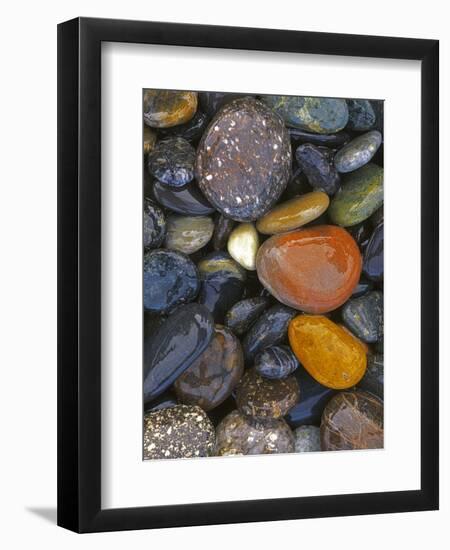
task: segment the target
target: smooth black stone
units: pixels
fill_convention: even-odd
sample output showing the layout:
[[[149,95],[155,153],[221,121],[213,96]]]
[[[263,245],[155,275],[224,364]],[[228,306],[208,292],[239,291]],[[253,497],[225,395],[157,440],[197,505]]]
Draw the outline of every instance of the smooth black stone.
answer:
[[[279,345],[281,346],[272,346],[267,348],[257,355],[255,359],[255,369],[257,373],[263,377],[270,379],[280,379],[285,378],[294,372],[299,366],[299,362],[289,346]]]
[[[154,399],[144,404],[144,412],[150,412],[176,406],[178,403],[175,395],[169,390],[161,394]]]
[[[376,121],[376,114],[370,102],[364,99],[346,99],[349,113],[349,117],[347,127],[349,129],[357,131],[366,131],[371,129],[374,125]]]
[[[296,159],[299,165],[307,177],[309,183],[314,189],[323,191],[329,195],[334,195],[340,187],[340,176],[332,163],[328,159],[326,154],[318,147],[311,144],[305,144],[298,147],[296,151]]]
[[[144,306],[145,310],[156,313],[167,313],[177,306],[194,300],[198,293],[200,285],[199,275],[196,266],[186,255],[173,250],[157,249],[144,253],[143,283],[144,295]]]
[[[376,119],[375,124],[373,128],[379,131],[383,134],[384,130],[384,101],[380,100],[375,100],[377,101],[372,101],[371,104],[375,113]]]
[[[247,333],[243,341],[243,345],[244,355],[247,363],[252,363],[256,355],[268,347],[282,343],[286,338],[288,326],[291,319],[299,313],[297,311],[281,304],[277,304],[265,311],[253,325]]]
[[[337,392],[320,384],[309,375],[301,365],[294,373],[297,379],[300,389],[300,401],[288,413],[285,418],[289,425],[293,428],[303,425],[314,425],[319,426],[324,408],[330,400]]]
[[[199,140],[208,123],[208,118],[207,114],[199,110],[197,110],[193,118],[186,123],[167,128],[161,128],[158,132],[162,138],[171,137],[180,137],[190,142],[195,142]]]
[[[373,282],[369,280],[363,279],[361,279],[355,288],[352,293],[352,298],[356,298],[361,296],[372,290],[373,290],[374,286]]]
[[[367,369],[362,379],[358,384],[358,388],[369,392],[383,399],[384,399],[384,356],[378,353],[376,354],[368,354]]]
[[[368,278],[376,282],[383,280],[384,272],[384,225],[383,223],[375,228],[364,252],[363,265],[363,272]]]
[[[198,263],[198,267],[200,275],[201,285],[197,302],[203,304],[212,314],[216,323],[223,324],[224,317],[226,313],[234,304],[240,300],[244,291],[246,276],[245,270],[240,266],[230,257],[228,253],[219,251],[211,253]]]
[[[173,138],[168,138],[159,142],[148,156],[147,165],[149,172],[158,180],[167,185],[178,187],[184,186],[192,180],[194,175],[195,150],[190,143],[182,138],[175,137]]]
[[[359,338],[367,343],[375,343],[383,337],[383,293],[379,291],[372,291],[358,298],[353,298],[347,301],[342,308],[342,319],[349,330]]]
[[[155,180],[153,187],[153,194],[156,200],[163,206],[172,211],[183,215],[202,216],[212,214],[215,210],[203,195],[194,181],[181,188],[176,188],[167,186]]]
[[[294,140],[299,143],[309,143],[315,145],[321,145],[331,147],[339,147],[347,143],[351,139],[349,134],[345,131],[341,131],[334,134],[316,134],[293,128],[288,128],[292,140]]]
[[[229,328],[237,335],[241,336],[247,332],[250,327],[268,307],[270,303],[270,298],[266,297],[255,297],[242,300],[233,305],[231,309],[226,314],[224,323]]]
[[[313,189],[310,185],[306,176],[300,167],[297,167],[290,179],[283,194],[281,202],[312,191]]]
[[[226,104],[235,99],[246,97],[252,97],[248,94],[234,93],[218,92],[199,92],[198,96],[201,109],[206,113],[209,118],[213,117],[217,112],[221,108]]]
[[[375,228],[379,225],[384,222],[384,207],[382,206],[374,212],[369,219],[371,223],[373,228]]]
[[[148,199],[144,199],[143,218],[143,240],[144,248],[156,248],[162,245],[166,232],[166,221],[164,213],[160,207]]]
[[[217,251],[226,248],[228,238],[236,224],[234,220],[226,217],[222,214],[220,214],[217,219],[213,236],[213,248]]]
[[[346,228],[347,230],[352,236],[357,243],[362,252],[364,250],[368,243],[372,232],[370,225],[366,221],[350,227]]]
[[[210,342],[214,334],[214,323],[211,315],[205,307],[199,304],[192,303],[178,307],[152,335],[149,342],[144,345],[144,402],[149,402],[165,391],[176,379],[183,372],[201,355]]]

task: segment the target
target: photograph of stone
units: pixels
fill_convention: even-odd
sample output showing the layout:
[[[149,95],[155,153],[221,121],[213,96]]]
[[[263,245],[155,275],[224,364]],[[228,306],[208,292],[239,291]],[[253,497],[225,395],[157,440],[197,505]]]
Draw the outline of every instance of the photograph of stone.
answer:
[[[384,447],[383,296],[383,100],[147,89],[143,90],[143,358],[143,460],[378,449]]]

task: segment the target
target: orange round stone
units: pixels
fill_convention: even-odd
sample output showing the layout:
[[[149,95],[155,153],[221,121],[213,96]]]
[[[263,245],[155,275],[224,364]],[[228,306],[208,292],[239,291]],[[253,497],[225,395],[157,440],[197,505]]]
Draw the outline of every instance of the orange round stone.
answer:
[[[258,251],[256,265],[259,280],[275,298],[284,304],[307,313],[324,313],[334,310],[347,301],[359,280],[362,266],[362,258],[356,242],[346,230],[337,226],[323,225],[275,235],[264,242]]]
[[[291,348],[308,373],[318,382],[327,387],[340,390],[350,388],[359,382],[365,373],[367,362],[366,350],[363,344],[349,332],[324,316],[304,315],[299,315],[290,322],[288,330],[288,335]]]

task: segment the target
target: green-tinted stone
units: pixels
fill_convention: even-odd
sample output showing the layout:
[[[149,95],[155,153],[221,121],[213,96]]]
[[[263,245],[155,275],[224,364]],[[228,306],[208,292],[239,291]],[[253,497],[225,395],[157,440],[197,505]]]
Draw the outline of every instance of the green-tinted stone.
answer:
[[[373,127],[376,121],[376,116],[373,108],[370,102],[365,99],[348,99],[347,102],[349,113],[349,118],[347,128],[358,131],[366,131]]]
[[[333,223],[346,227],[355,225],[369,218],[383,203],[383,169],[374,164],[370,163],[361,168],[345,176],[343,180],[343,185],[339,192],[334,197],[328,210],[329,217]]]
[[[214,229],[214,225],[212,219],[206,216],[180,216],[175,214],[168,217],[167,222],[167,230],[165,242],[165,247],[174,250],[187,254],[191,254],[199,250],[208,243],[212,236]]]
[[[265,96],[261,99],[271,107],[283,118],[287,125],[318,134],[327,134],[337,132],[345,127],[348,121],[348,108],[345,100],[341,99],[310,97],[280,96],[275,95],[273,96]]]
[[[334,164],[339,173],[345,173],[354,171],[368,163],[374,156],[381,144],[382,140],[382,136],[380,132],[374,130],[359,136],[348,143],[337,152],[334,158]]]

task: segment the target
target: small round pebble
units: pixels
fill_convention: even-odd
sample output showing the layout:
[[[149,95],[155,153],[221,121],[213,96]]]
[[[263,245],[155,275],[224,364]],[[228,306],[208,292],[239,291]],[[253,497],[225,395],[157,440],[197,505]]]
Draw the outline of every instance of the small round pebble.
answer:
[[[180,187],[190,182],[194,176],[194,172],[195,150],[187,140],[179,137],[165,139],[159,142],[148,156],[147,164],[149,172],[158,180],[164,184],[176,187]]]
[[[334,158],[334,164],[338,172],[343,173],[351,172],[360,168],[369,162],[373,157],[379,148],[382,142],[382,134],[376,130],[373,130],[357,137],[348,143],[337,152]]]
[[[299,363],[296,357],[292,351],[288,346],[271,346],[260,353],[255,360],[255,369],[258,374],[269,379],[280,379],[285,378],[294,372],[299,367]]]
[[[189,255],[201,249],[209,242],[212,237],[214,229],[214,225],[212,219],[206,216],[182,216],[174,214],[168,217],[167,222],[167,229],[165,243],[165,248],[179,251]]]
[[[245,334],[251,326],[269,306],[270,300],[266,297],[261,296],[261,297],[248,298],[240,301],[233,305],[227,313],[225,317],[225,325],[229,327],[236,335],[241,336]]]
[[[254,271],[256,270],[256,257],[259,246],[259,237],[254,225],[251,223],[242,223],[233,229],[228,239],[227,248],[230,255],[234,260],[247,270]]]
[[[193,117],[197,109],[198,98],[196,92],[161,90],[149,89],[151,90],[145,90],[143,102],[144,121],[148,126],[156,128],[166,128],[185,123]]]
[[[179,405],[147,413],[144,417],[144,459],[187,458],[212,456],[215,446],[215,431],[213,425],[204,411],[198,406]]]
[[[216,435],[216,446],[215,455],[220,456],[247,455],[285,453],[290,453],[294,451],[294,436],[291,429],[283,419],[260,422],[241,414],[236,410],[228,414],[220,423],[217,428]]]
[[[315,426],[305,425],[306,426],[301,426],[295,429],[294,433],[295,441],[295,452],[299,453],[302,452],[316,452],[321,451],[320,438],[320,428]]]

